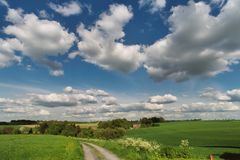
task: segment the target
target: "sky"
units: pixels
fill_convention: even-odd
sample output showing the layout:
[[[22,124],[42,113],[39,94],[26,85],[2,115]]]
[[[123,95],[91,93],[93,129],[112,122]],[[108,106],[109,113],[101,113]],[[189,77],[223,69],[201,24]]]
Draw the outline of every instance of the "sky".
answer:
[[[30,1],[24,0],[0,0],[0,121],[8,121],[14,119],[52,120],[97,121],[117,118],[138,119],[142,117],[161,116],[167,119],[240,119],[240,78],[239,74],[240,68],[240,23],[239,0],[133,0],[129,1],[119,0],[98,1],[94,0],[73,0],[69,1],[59,0]]]

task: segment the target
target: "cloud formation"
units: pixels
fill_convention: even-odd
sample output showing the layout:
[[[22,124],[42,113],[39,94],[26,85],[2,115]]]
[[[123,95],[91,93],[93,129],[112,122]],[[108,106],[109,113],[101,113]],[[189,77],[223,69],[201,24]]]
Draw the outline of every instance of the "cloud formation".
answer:
[[[207,77],[211,77],[223,72],[230,71],[229,67],[233,64],[238,63],[240,54],[240,42],[239,38],[240,32],[239,28],[240,24],[238,18],[240,15],[238,7],[240,5],[240,1],[236,0],[231,0],[226,3],[216,17],[211,14],[211,7],[203,2],[196,2],[190,1],[187,6],[177,6],[172,9],[172,14],[169,18],[168,21],[170,25],[170,29],[171,33],[149,46],[145,50],[146,56],[145,67],[150,76],[157,81],[160,81],[168,79],[178,81],[183,81],[198,76]]]
[[[121,42],[125,35],[123,28],[129,21],[133,16],[133,12],[132,14],[131,8],[127,7],[124,5],[115,4],[110,6],[109,11],[102,13],[99,18],[96,22],[94,26],[93,26],[88,29],[82,24],[78,27],[77,31],[81,39],[78,45],[79,52],[74,52],[69,55],[69,58],[74,58],[78,55],[84,58],[88,62],[99,66],[105,69],[110,70],[115,70],[127,73],[134,71],[141,66],[143,57],[140,52],[141,46],[139,45],[125,45]]]
[[[15,63],[21,63],[22,59],[22,57],[15,55],[15,51],[17,50],[21,50],[22,49],[22,45],[18,40],[14,38],[10,39],[5,39],[5,40],[0,38],[0,68],[4,68],[9,66]]]
[[[240,89],[236,89],[228,90],[224,92],[225,91],[221,91],[211,88],[205,88],[207,89],[203,90],[201,94],[200,95],[200,96],[209,98],[220,101],[239,102],[240,102]]]
[[[226,112],[239,111],[240,107],[236,105],[231,102],[226,102],[212,103],[208,103],[196,102],[198,103],[187,104],[183,104],[181,109],[180,107],[180,111],[183,112]]]
[[[148,101],[149,102],[155,104],[162,104],[173,103],[177,101],[177,97],[170,94],[166,94],[162,96],[159,95],[150,97]]]
[[[62,5],[52,3],[52,2],[49,3],[49,7],[55,11],[56,12],[62,15],[67,17],[70,16],[79,14],[83,11],[82,10],[80,3],[79,3],[76,1],[71,1],[67,3],[63,3]]]
[[[152,13],[155,13],[161,11],[166,5],[166,0],[140,0],[138,1],[141,9],[142,7],[146,6],[149,6],[150,9],[148,10]]]
[[[21,50],[23,55],[30,57],[34,61],[40,64],[47,66],[50,70],[50,74],[55,76],[59,76],[64,74],[62,69],[62,65],[60,62],[54,61],[48,59],[49,56],[56,56],[65,54],[73,44],[75,37],[73,33],[68,33],[68,31],[56,21],[40,20],[34,13],[28,14],[24,14],[22,9],[13,9],[9,8],[7,13],[6,20],[13,24],[4,28],[4,33],[16,37],[16,38],[20,44],[18,45],[19,47],[21,43],[21,47],[12,49],[16,49]]]

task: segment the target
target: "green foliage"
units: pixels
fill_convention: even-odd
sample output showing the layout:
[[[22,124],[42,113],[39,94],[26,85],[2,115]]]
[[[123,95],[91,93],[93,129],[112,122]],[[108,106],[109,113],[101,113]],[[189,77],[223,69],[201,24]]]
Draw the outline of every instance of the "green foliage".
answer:
[[[23,127],[19,130],[21,130],[21,134],[33,134],[33,129],[28,127]]]
[[[62,131],[62,133],[61,131],[62,135],[76,137],[80,132],[81,131],[79,126],[76,126],[72,124],[73,125],[66,125]]]
[[[128,129],[132,126],[131,122],[125,119],[114,119],[116,120],[106,121],[102,121],[98,123],[98,128],[104,129],[109,128],[113,128],[111,129],[117,128],[121,128]]]
[[[105,129],[99,129],[94,132],[94,134],[96,138],[105,139],[111,139],[120,138],[125,135],[126,131],[125,129],[121,128],[117,128],[113,129],[111,128],[107,128]]]
[[[46,131],[48,127],[48,123],[47,122],[43,122],[39,124],[39,132],[42,134],[46,133]]]
[[[94,138],[94,130],[91,128],[82,128],[80,134],[79,132],[78,137],[85,138]]]
[[[62,122],[58,121],[50,121],[48,122],[43,122],[39,124],[39,128],[38,129],[41,134],[45,134],[58,135],[62,135],[75,137],[79,134],[81,130],[80,127],[75,125],[75,124],[67,122],[67,121]]]
[[[13,127],[2,127],[4,128],[0,128],[0,133],[3,134],[15,134],[14,130],[15,132],[15,128]]]
[[[166,120],[162,117],[153,117],[149,118],[143,117],[145,118],[140,119],[141,127],[146,128],[144,127],[159,126],[159,123],[163,122]]]

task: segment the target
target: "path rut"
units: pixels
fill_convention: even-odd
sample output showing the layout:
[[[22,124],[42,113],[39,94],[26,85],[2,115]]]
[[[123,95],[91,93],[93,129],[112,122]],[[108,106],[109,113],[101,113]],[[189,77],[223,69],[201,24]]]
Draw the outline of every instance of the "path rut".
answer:
[[[92,149],[92,148],[85,144],[82,144],[83,148],[84,156],[84,160],[98,160],[96,155],[94,153]]]
[[[85,143],[84,145],[83,143],[84,159],[85,160],[98,160],[98,159],[93,150],[94,149],[102,155],[102,158],[103,156],[105,160],[120,160],[120,158],[119,158],[114,154],[106,149],[102,147],[98,146],[94,144],[89,143]]]

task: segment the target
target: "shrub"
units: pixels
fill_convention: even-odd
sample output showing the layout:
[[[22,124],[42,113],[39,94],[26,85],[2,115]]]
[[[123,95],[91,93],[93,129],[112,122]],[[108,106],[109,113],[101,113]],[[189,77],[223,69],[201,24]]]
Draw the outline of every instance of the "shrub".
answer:
[[[106,129],[109,128],[115,129],[116,128],[121,128],[128,129],[132,126],[131,122],[126,119],[114,119],[116,120],[106,121],[102,121],[98,123],[98,128]]]
[[[62,131],[62,135],[75,137],[76,136],[78,135],[80,131],[80,127],[79,126],[71,125],[66,125],[64,129]]]
[[[156,152],[160,151],[160,145],[154,142],[150,142],[142,139],[140,138],[128,138],[124,139],[118,140],[118,144],[119,143],[125,146],[126,147],[132,147],[136,149],[138,151],[154,152]]]
[[[161,154],[163,157],[172,158],[190,158],[191,156],[190,148],[191,149],[189,146],[189,141],[187,140],[181,140],[181,142],[178,148],[176,147],[166,147],[161,150]]]
[[[43,122],[39,124],[39,128],[38,128],[40,133],[42,134],[46,133],[46,131],[48,127],[48,126],[47,122]]]
[[[168,147],[170,146],[162,148],[161,152],[161,156],[164,157],[173,159],[174,158],[180,158],[179,153],[178,154],[179,150],[173,147]]]
[[[23,127],[20,129],[22,134],[33,134],[33,129],[28,127]]]
[[[109,128],[105,129],[99,129],[94,132],[94,134],[96,138],[109,139],[114,139],[119,138],[125,135],[126,131],[125,129],[121,128],[111,129],[113,128]]]
[[[81,130],[81,131],[78,135],[78,137],[85,138],[94,138],[94,130],[91,128],[84,128],[82,129]]]
[[[14,132],[13,133],[14,129],[13,127],[5,127],[3,128],[2,129],[2,134],[13,134]]]
[[[60,135],[65,127],[66,127],[67,124],[64,122],[50,122],[48,125],[48,127],[46,131],[47,134],[58,135]]]
[[[15,128],[13,131],[13,134],[21,134],[21,132],[19,128]]]

